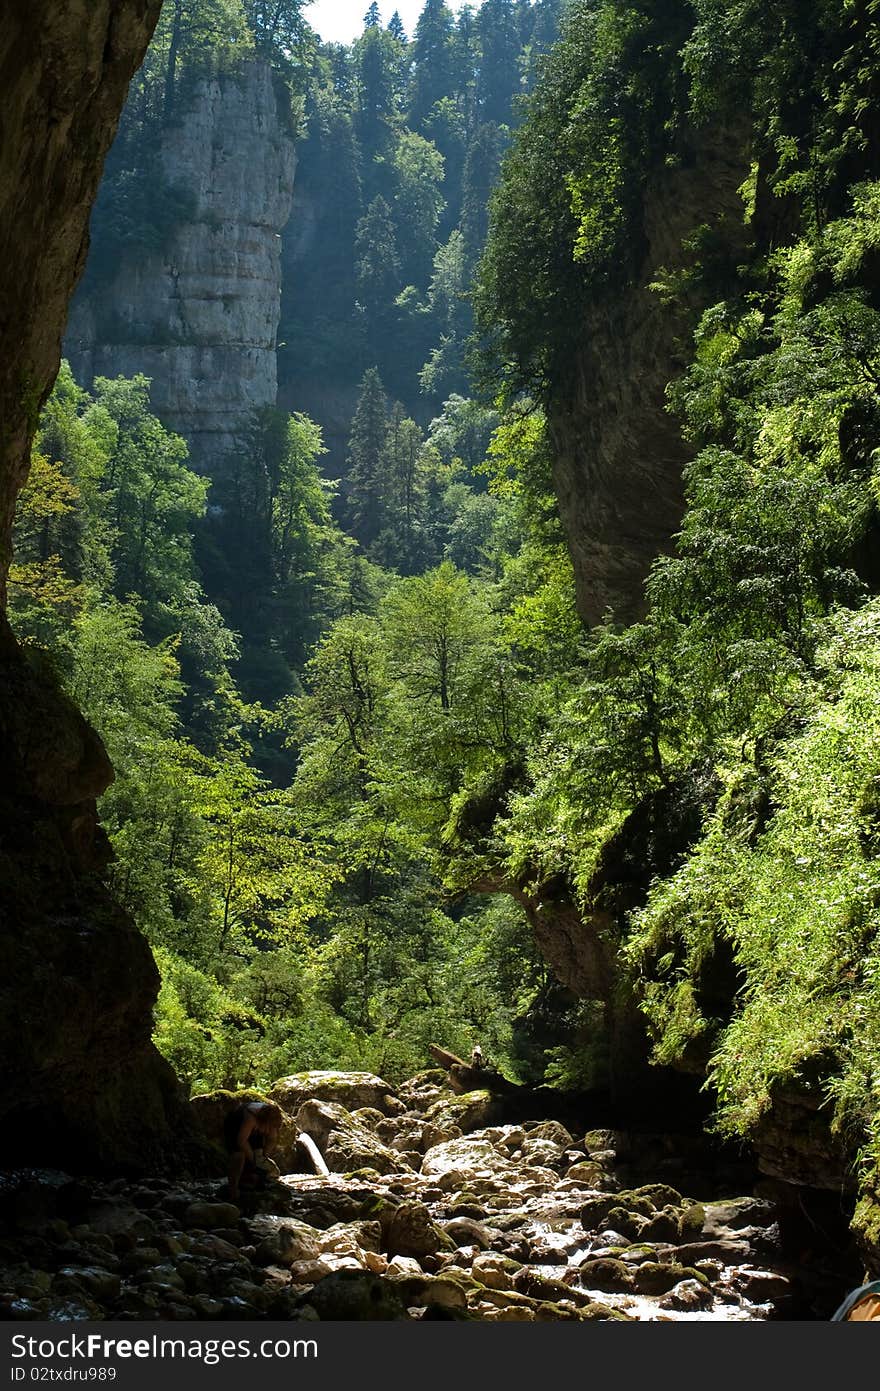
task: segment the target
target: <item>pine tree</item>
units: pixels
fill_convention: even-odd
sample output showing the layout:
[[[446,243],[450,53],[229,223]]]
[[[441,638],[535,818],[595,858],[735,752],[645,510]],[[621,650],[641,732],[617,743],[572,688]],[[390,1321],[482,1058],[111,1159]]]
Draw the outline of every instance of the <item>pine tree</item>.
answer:
[[[387,430],[385,454],[389,494],[382,560],[405,574],[415,573],[423,568],[426,560],[421,534],[425,496],[425,470],[423,456],[423,435],[416,422],[408,418],[402,405],[396,401],[392,408]]]
[[[407,44],[408,40],[401,17],[398,10],[395,10],[387,26],[387,30],[396,40],[402,44]]]
[[[352,532],[365,547],[370,545],[384,528],[387,519],[388,487],[386,452],[387,432],[387,400],[378,370],[374,367],[367,370],[362,380],[360,394],[352,423],[347,462],[347,498]]]
[[[417,25],[411,50],[412,72],[410,95],[409,124],[418,131],[434,105],[451,91],[454,61],[453,41],[454,37],[454,21],[452,13],[442,0],[427,0]]]
[[[477,94],[479,114],[482,122],[510,126],[512,119],[512,100],[521,88],[520,55],[521,47],[512,0],[486,0],[478,14],[477,23],[480,38],[481,56]]]
[[[373,0],[364,16],[363,23],[365,29],[376,27],[381,24],[381,17],[377,0]]]
[[[356,271],[359,302],[366,316],[368,344],[375,356],[379,349],[387,350],[386,335],[393,318],[395,297],[400,287],[399,273],[400,263],[394,226],[389,205],[382,197],[376,197],[358,224],[355,243]]]
[[[488,228],[488,202],[496,181],[507,142],[506,133],[495,124],[483,124],[478,127],[468,148],[464,171],[461,226],[470,266],[474,265],[484,246]]]
[[[395,129],[399,122],[398,93],[401,80],[400,68],[401,48],[387,31],[376,25],[367,28],[354,47],[353,52],[356,79],[355,126],[362,153],[366,194],[368,198],[378,193],[377,162],[387,159]]]

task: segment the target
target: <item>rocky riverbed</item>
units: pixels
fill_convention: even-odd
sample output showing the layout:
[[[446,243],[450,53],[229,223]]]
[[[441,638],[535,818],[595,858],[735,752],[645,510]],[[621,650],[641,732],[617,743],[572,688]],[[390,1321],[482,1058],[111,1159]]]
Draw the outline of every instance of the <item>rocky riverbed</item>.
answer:
[[[456,1096],[444,1087],[444,1074],[431,1072],[394,1089],[366,1074],[304,1074],[278,1082],[270,1093],[289,1117],[279,1150],[281,1174],[261,1192],[243,1192],[240,1206],[225,1201],[220,1151],[215,1180],[85,1179],[49,1171],[23,1170],[2,1175],[0,1192],[0,1319],[465,1319],[491,1321],[578,1320],[688,1321],[826,1317],[842,1291],[834,1277],[785,1258],[777,1208],[768,1198],[736,1193],[737,1171],[708,1164],[705,1144],[696,1138],[574,1127],[543,1118],[508,1120],[502,1102],[484,1090]],[[236,1097],[223,1092],[193,1101],[193,1113],[210,1144]],[[307,1172],[299,1132],[313,1137],[332,1172],[327,1178]]]

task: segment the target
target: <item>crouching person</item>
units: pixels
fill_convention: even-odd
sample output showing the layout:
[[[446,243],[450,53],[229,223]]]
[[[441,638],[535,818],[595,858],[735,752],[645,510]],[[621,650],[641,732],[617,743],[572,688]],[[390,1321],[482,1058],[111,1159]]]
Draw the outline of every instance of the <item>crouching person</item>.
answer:
[[[278,1142],[283,1121],[281,1109],[271,1103],[255,1101],[243,1104],[228,1114],[224,1123],[224,1137],[229,1156],[228,1178],[230,1200],[238,1202],[241,1187],[262,1188],[269,1176],[278,1175],[279,1170],[269,1157]]]

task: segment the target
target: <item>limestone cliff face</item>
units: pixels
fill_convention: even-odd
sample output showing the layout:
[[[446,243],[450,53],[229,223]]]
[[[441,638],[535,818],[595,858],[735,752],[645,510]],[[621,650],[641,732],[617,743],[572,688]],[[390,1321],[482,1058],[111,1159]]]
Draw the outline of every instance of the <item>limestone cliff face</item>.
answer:
[[[75,300],[65,346],[78,379],[88,385],[94,376],[144,373],[153,380],[152,407],[164,423],[188,439],[196,465],[207,470],[213,457],[228,451],[254,409],[276,403],[276,342],[281,295],[280,236],[291,211],[295,162],[294,137],[288,93],[266,64],[251,61],[234,71],[197,80],[161,139],[160,165],[165,182],[190,197],[190,210],[163,252],[132,251]]]
[[[697,312],[706,306],[689,297],[673,308],[651,285],[687,267],[689,257],[682,243],[703,223],[719,229],[731,250],[731,262],[748,237],[740,188],[749,172],[749,132],[728,128],[683,135],[676,168],[661,166],[648,180],[643,194],[634,270],[628,284],[609,289],[584,322],[568,380],[547,405],[554,456],[554,485],[575,571],[579,609],[586,623],[597,623],[610,606],[621,621],[634,621],[643,608],[643,583],[655,557],[667,548],[684,512],[681,476],[688,453],[677,423],[667,410],[666,387],[692,357],[692,335]]]
[[[111,781],[112,770],[101,742],[43,669],[19,651],[0,607],[0,1057],[0,1159],[8,1155],[77,1164],[143,1162],[167,1141],[167,1123],[176,1106],[176,1080],[150,1043],[150,1017],[159,979],[146,942],[108,897],[99,880],[107,849],[95,816],[95,799]],[[57,373],[68,300],[85,261],[88,217],[132,72],[141,60],[159,12],[159,0],[7,0],[0,29],[0,595],[4,599],[13,509],[26,474],[36,417]]]

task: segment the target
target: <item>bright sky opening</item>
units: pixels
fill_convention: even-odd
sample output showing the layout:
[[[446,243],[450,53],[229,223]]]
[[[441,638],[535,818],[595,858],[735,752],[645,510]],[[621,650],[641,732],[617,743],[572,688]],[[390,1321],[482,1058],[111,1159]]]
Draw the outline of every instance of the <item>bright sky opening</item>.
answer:
[[[304,10],[304,17],[324,42],[334,42],[349,43],[359,37],[363,29],[363,19],[369,7],[370,0],[310,0]],[[387,25],[395,9],[399,11],[407,36],[412,37],[425,0],[380,0],[380,9],[383,25]],[[447,4],[455,12],[461,7],[462,0],[447,0]]]

